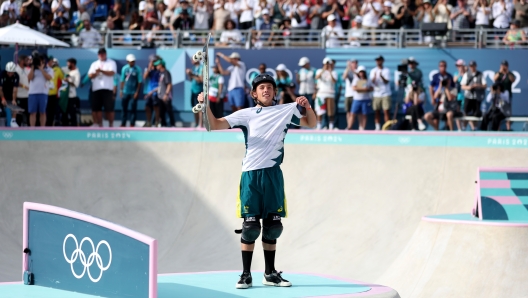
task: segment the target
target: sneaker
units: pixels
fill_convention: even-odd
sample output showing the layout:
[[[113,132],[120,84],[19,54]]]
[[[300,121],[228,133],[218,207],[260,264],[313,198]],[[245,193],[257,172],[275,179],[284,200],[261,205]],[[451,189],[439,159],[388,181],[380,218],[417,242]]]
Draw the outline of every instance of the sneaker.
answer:
[[[425,130],[426,128],[425,124],[421,123],[423,122],[418,122],[418,129],[421,131]]]
[[[10,127],[15,128],[19,127],[19,125],[17,124],[15,119],[11,119]]]
[[[317,123],[316,128],[317,130],[321,130],[321,123]]]
[[[236,285],[236,288],[239,289],[246,289],[250,287],[252,287],[252,277],[250,272],[248,272],[244,271],[240,277],[240,279]]]
[[[274,270],[268,275],[264,274],[264,276],[262,282],[265,285],[269,286],[286,287],[290,287],[292,284],[287,280],[283,279],[281,275],[283,271],[279,272],[276,272],[278,271]]]

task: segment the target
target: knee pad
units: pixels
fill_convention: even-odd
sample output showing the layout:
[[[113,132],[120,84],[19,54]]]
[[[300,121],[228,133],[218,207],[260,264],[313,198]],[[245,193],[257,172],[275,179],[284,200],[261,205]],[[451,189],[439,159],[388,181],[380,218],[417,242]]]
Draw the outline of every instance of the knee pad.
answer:
[[[263,228],[262,232],[263,234],[262,241],[265,243],[271,244],[275,244],[276,243],[276,239],[279,238],[283,230],[283,226],[281,222],[281,217],[278,215],[271,215],[267,217],[269,218],[264,219],[263,222]]]
[[[259,236],[261,231],[261,227],[260,222],[258,217],[246,217],[248,218],[244,218],[244,221],[242,225],[241,236],[241,242],[245,244],[253,244],[255,241]]]

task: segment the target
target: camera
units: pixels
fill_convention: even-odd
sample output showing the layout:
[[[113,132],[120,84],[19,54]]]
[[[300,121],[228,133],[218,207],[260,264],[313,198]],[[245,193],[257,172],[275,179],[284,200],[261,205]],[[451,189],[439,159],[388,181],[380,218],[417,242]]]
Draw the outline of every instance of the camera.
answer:
[[[441,81],[441,86],[444,87],[448,87],[450,81],[448,80],[450,79],[445,79]]]
[[[35,69],[37,69],[39,68],[41,64],[44,59],[41,54],[37,51],[33,51],[31,55],[32,59],[32,64]]]

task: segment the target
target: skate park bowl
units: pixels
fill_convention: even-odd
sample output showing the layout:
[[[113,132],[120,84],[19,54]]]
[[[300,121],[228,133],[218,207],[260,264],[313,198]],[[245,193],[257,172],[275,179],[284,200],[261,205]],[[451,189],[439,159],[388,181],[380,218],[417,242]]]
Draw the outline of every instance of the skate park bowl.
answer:
[[[523,279],[528,260],[524,255],[528,248],[528,219],[508,212],[508,205],[523,205],[525,195],[515,193],[526,186],[508,173],[525,166],[528,153],[528,135],[520,133],[467,133],[317,132],[291,129],[285,140],[285,158],[282,166],[288,203],[288,217],[283,219],[284,231],[278,241],[276,267],[294,284],[292,288],[264,288],[260,282],[264,265],[261,245],[257,240],[252,267],[254,288],[236,291],[235,285],[241,272],[240,239],[233,231],[241,226],[235,210],[241,163],[244,152],[243,134],[237,130],[210,133],[181,129],[162,130],[134,129],[6,129],[0,131],[0,164],[4,170],[0,175],[0,250],[0,297],[92,297],[105,294],[56,287],[23,285],[23,270],[33,271],[38,284],[38,269],[24,260],[24,201],[53,206],[123,227],[157,241],[157,297],[164,297],[322,297],[526,297],[528,286]],[[76,249],[71,233],[80,243],[84,237],[90,237],[95,249],[86,240],[81,248],[87,260],[103,239],[112,249],[112,264],[97,282],[103,284],[123,251],[103,232],[96,234],[83,230],[67,231],[68,223],[57,222],[53,231],[62,231],[60,235],[50,235],[46,224],[37,228],[43,241],[52,240],[58,260],[49,255],[47,261],[60,263],[69,283],[78,282],[94,287],[87,273],[78,280],[64,257]],[[478,196],[489,197],[500,203],[509,219],[486,219],[487,204],[476,202]],[[109,250],[102,243],[98,251],[102,268],[108,263]],[[476,194],[475,184],[479,191],[489,188],[512,189],[507,195],[503,189],[497,194]],[[94,259],[90,273],[93,279],[99,277],[98,261]],[[486,178],[483,169],[492,169],[504,178]],[[119,283],[126,285],[128,271],[123,266]],[[79,260],[73,267],[78,276],[84,269]],[[519,201],[512,198],[496,200],[495,196],[512,197],[512,191]]]

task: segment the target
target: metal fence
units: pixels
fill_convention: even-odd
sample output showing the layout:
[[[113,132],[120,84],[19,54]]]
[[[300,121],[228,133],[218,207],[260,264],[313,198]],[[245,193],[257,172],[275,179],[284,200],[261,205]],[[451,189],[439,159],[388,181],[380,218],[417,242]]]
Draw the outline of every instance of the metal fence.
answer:
[[[419,29],[379,30],[352,29],[330,34],[320,30],[303,30],[269,31],[245,30],[221,31],[213,32],[211,43],[216,47],[235,48],[325,48],[383,47],[396,48],[437,47],[487,48],[500,49],[528,49],[528,42],[519,41],[513,44],[506,43],[503,39],[508,29],[469,29],[449,30],[445,36],[430,36],[425,34]],[[198,47],[204,44],[209,31],[190,30],[186,31],[155,30],[151,31],[128,30],[101,32],[107,48],[175,48]],[[75,47],[79,46],[78,35],[70,32],[52,32],[55,37],[70,44]]]

